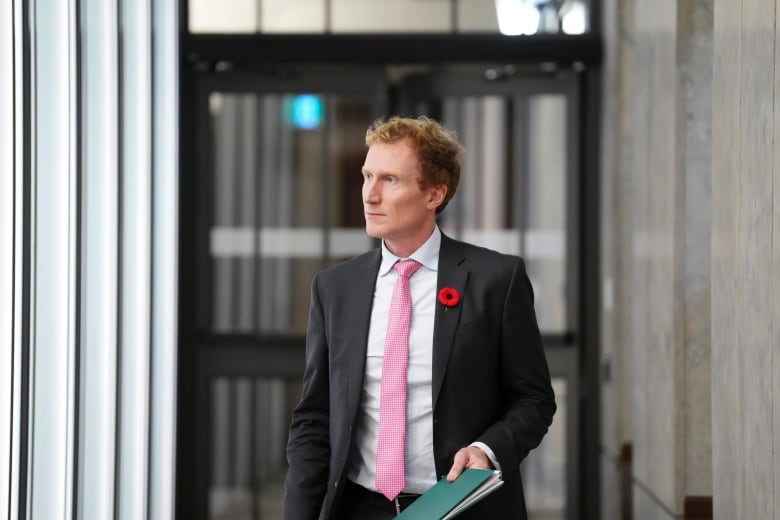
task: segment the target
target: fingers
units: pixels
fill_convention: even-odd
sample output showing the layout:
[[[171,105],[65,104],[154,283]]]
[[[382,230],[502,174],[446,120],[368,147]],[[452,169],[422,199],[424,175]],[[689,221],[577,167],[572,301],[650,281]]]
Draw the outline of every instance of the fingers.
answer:
[[[452,482],[461,474],[463,470],[466,466],[469,461],[469,457],[468,448],[461,448],[456,454],[453,461],[453,464],[447,476],[447,481]]]
[[[466,468],[472,467],[476,468],[491,469],[491,464],[486,454],[480,448],[472,446],[459,449],[455,455],[452,466],[447,476],[448,482],[453,482],[462,472]]]

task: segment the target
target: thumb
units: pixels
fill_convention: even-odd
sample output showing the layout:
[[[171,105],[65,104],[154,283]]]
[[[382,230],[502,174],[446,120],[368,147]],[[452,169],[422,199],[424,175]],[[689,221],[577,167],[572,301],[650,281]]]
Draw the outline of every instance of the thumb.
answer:
[[[460,449],[456,454],[454,458],[453,464],[447,476],[447,480],[452,483],[461,474],[467,463],[469,459],[468,452],[464,449]]]

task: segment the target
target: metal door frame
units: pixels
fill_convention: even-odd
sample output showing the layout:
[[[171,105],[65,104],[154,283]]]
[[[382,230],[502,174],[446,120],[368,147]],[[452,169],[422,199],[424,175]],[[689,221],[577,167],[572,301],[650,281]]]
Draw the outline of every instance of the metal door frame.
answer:
[[[581,173],[574,197],[579,201],[575,227],[570,240],[576,240],[580,253],[580,265],[570,267],[576,272],[580,291],[577,301],[577,330],[558,338],[544,338],[547,345],[577,343],[576,355],[559,354],[560,347],[551,346],[548,355],[552,373],[572,376],[568,394],[577,401],[568,409],[578,411],[574,419],[581,434],[573,462],[579,469],[568,476],[567,487],[569,493],[576,493],[569,507],[569,518],[597,518],[599,509],[599,420],[598,319],[599,315],[597,137],[599,70],[575,60],[583,51],[582,42],[588,42],[586,62],[600,62],[600,45],[597,37],[581,39],[579,50],[570,46],[571,63],[578,69],[576,98],[578,115],[573,136],[579,143],[577,156],[572,158]],[[229,51],[222,61],[214,56],[214,47],[208,46],[211,57],[206,58],[191,49],[201,46],[206,38],[187,36],[181,73],[181,116],[180,259],[190,259],[209,252],[202,240],[203,232],[209,225],[209,215],[204,212],[204,171],[209,163],[207,135],[201,129],[208,126],[208,93],[217,88],[225,92],[254,91],[284,87],[289,92],[289,81],[283,76],[290,71],[309,69],[320,82],[315,90],[323,91],[322,85],[338,87],[344,76],[332,74],[332,68],[351,64],[350,57],[334,54],[329,62],[312,65],[304,47],[286,47],[282,52],[288,62],[257,60],[251,64],[239,63]],[[209,371],[217,365],[205,362],[219,345],[240,344],[248,338],[218,337],[196,327],[202,316],[197,300],[196,286],[209,280],[209,273],[196,262],[183,261],[180,268],[180,300],[177,441],[177,492],[176,509],[178,518],[198,518],[205,514],[203,487],[197,483],[207,477],[209,470],[193,460],[205,445],[194,436],[203,424],[198,418],[204,390],[197,385],[206,366]],[[436,58],[454,63],[463,55],[489,63],[491,37],[481,41],[480,53],[468,48],[469,38],[453,35],[448,37],[447,45],[436,43]],[[396,57],[382,38],[374,36],[365,40],[359,55],[368,60],[372,49],[384,59],[373,62],[380,64],[425,61],[425,46],[415,48],[414,57],[402,54],[411,51],[405,45]],[[244,57],[251,46],[244,38],[222,38],[223,49],[245,49],[237,54]],[[290,357],[281,364],[289,368],[302,359],[302,350],[289,349]],[[335,37],[299,37],[298,42],[315,42],[319,47]],[[395,93],[391,89],[378,94],[392,101]],[[267,38],[248,38],[262,46]],[[198,354],[202,348],[208,349],[208,357]],[[363,71],[366,63],[353,64]],[[272,80],[281,70],[282,76]],[[415,41],[418,35],[406,39]]]

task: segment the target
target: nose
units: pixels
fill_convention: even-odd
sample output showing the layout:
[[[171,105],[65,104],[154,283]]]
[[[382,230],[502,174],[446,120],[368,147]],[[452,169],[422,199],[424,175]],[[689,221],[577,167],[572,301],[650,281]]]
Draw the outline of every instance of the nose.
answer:
[[[363,195],[363,199],[365,203],[372,204],[378,203],[380,199],[379,192],[377,184],[375,180],[371,179],[372,180],[364,180],[363,188],[362,189]]]

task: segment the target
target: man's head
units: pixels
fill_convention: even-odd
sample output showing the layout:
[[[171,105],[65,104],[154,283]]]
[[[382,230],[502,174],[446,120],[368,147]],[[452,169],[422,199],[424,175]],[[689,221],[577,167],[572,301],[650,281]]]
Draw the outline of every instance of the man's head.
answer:
[[[403,141],[407,142],[416,155],[420,174],[419,182],[422,189],[443,184],[446,188],[446,194],[441,204],[436,211],[437,215],[443,210],[454,195],[458,186],[461,168],[461,158],[463,150],[453,133],[446,129],[438,122],[423,116],[414,119],[394,116],[386,120],[377,120],[367,130],[365,140],[368,147],[378,143],[388,144]]]
[[[414,119],[393,118],[385,122],[374,123],[366,133],[366,142],[369,147],[362,170],[363,180],[362,194],[367,233],[371,236],[382,239],[390,251],[402,258],[409,256],[429,238],[435,226],[435,217],[451,198],[457,185],[460,170],[459,157],[461,148],[455,139],[437,123],[426,118]]]

